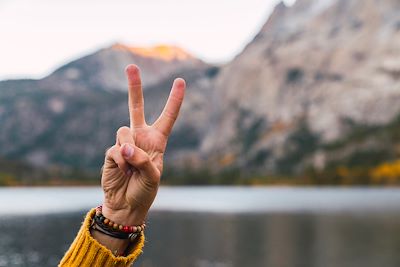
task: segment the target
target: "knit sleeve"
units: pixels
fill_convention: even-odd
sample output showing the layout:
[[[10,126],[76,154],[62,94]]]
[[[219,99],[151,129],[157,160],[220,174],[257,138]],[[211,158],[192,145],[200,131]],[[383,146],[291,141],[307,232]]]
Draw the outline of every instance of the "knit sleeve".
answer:
[[[131,246],[129,254],[124,257],[118,256],[114,256],[111,251],[101,244],[91,236],[89,228],[90,228],[91,222],[95,214],[95,209],[91,209],[86,216],[84,221],[75,239],[61,261],[59,265],[61,267],[93,266],[116,266],[120,267],[131,266],[138,256],[141,254],[145,239],[143,234],[137,238],[137,243]]]

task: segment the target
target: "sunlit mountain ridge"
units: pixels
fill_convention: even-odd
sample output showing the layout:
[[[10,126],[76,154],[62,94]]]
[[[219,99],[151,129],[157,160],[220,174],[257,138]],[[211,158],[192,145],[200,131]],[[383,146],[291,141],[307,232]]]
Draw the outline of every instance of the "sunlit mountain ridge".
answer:
[[[128,46],[120,43],[116,43],[110,48],[117,50],[127,50],[131,52],[140,56],[164,60],[167,61],[173,61],[177,60],[177,61],[193,59],[196,58],[188,52],[181,48],[177,46],[164,44],[160,44],[155,46],[150,47],[146,47]]]

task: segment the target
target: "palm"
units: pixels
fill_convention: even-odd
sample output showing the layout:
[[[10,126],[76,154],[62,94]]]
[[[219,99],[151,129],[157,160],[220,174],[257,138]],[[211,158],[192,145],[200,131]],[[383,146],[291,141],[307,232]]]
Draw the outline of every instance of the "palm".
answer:
[[[117,134],[117,141],[107,154],[102,175],[102,184],[105,194],[104,205],[113,210],[128,210],[141,209],[147,212],[151,205],[156,195],[163,167],[163,158],[166,147],[168,137],[178,113],[183,98],[184,88],[184,82],[175,82],[166,106],[159,119],[151,126],[147,125],[144,120],[143,103],[143,98],[139,74],[137,69],[133,66],[133,70],[128,67],[127,72],[129,80],[129,104],[131,127],[121,127]],[[137,165],[121,163],[119,152],[126,142],[135,145],[135,154]]]

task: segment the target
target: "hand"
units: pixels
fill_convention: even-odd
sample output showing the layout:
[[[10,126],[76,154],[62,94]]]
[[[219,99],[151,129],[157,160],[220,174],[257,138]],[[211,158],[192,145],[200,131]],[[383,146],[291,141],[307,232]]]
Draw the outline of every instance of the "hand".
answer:
[[[140,225],[145,220],[147,213],[155,198],[160,183],[160,179],[163,168],[163,158],[169,136],[180,109],[184,97],[185,87],[185,82],[182,78],[175,79],[165,107],[160,116],[153,125],[146,125],[144,111],[144,102],[139,68],[133,64],[126,67],[129,89],[129,103],[130,127],[122,127],[117,131],[116,142],[106,153],[105,161],[102,174],[102,187],[104,192],[103,213],[106,217],[119,224],[128,225]]]

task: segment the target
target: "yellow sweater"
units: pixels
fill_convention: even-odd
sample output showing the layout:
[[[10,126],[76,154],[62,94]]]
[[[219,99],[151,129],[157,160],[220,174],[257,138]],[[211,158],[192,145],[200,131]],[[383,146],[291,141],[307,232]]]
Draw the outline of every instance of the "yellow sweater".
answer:
[[[139,236],[137,242],[130,249],[129,255],[125,257],[118,256],[114,256],[111,251],[101,244],[91,236],[89,228],[96,211],[93,208],[87,215],[75,239],[61,261],[59,265],[61,267],[94,266],[111,266],[120,267],[131,266],[138,256],[141,254],[145,239],[143,234]]]

